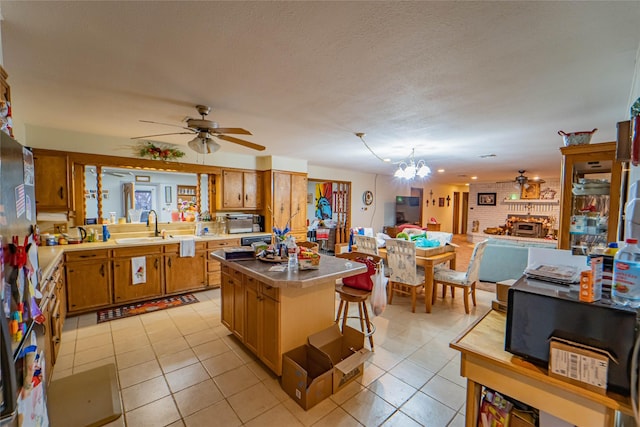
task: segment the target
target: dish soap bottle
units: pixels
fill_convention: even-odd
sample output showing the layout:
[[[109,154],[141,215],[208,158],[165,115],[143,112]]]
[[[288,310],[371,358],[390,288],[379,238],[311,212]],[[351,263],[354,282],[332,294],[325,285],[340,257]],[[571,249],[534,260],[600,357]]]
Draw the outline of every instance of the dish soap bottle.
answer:
[[[624,246],[617,251],[614,258],[613,277],[612,282],[612,299],[615,303],[636,308],[640,307],[640,249],[637,244],[638,240],[634,238],[627,238]]]

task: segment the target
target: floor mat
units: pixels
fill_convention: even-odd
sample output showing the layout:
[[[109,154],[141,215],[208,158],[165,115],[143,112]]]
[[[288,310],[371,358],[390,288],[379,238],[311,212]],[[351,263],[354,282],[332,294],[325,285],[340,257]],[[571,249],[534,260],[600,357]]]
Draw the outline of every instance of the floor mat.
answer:
[[[192,294],[183,294],[185,295],[174,296],[161,298],[149,301],[141,302],[108,309],[100,310],[97,313],[97,322],[100,323],[113,320],[151,312],[184,305],[195,303],[200,301]]]

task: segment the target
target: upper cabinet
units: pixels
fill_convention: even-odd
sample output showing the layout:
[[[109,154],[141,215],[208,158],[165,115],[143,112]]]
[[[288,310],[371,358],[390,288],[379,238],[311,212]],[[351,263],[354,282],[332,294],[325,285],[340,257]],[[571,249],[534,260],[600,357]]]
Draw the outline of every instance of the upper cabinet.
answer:
[[[72,174],[71,167],[68,156],[64,155],[53,155],[47,154],[39,150],[34,150],[35,180],[35,186],[36,208],[39,212],[53,212],[73,210],[73,198],[71,190],[72,186],[70,178]]]
[[[290,172],[272,171],[271,174],[272,179],[271,192],[269,200],[269,205],[272,217],[267,220],[267,230],[274,226],[283,228],[288,224],[292,235],[294,235],[298,241],[306,240],[306,235],[307,227],[306,223],[307,215],[307,205],[306,201],[307,189],[307,175],[303,174]]]
[[[239,209],[260,209],[262,206],[262,173],[253,171],[223,170],[221,176],[216,182],[216,194],[217,208],[222,210]]]
[[[598,249],[606,247],[607,243],[618,241],[618,221],[620,206],[620,195],[622,164],[615,159],[616,142],[569,146],[560,148],[563,155],[561,215],[559,249],[571,249],[574,254],[587,255]]]

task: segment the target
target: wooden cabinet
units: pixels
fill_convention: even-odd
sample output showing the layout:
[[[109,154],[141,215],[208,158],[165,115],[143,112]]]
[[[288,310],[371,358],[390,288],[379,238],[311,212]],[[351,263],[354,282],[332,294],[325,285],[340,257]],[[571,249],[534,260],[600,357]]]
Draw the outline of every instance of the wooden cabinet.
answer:
[[[205,277],[206,263],[206,242],[195,242],[195,257],[180,257],[180,244],[174,244],[165,245],[164,250],[165,286],[165,293],[170,294],[184,292],[205,287],[207,282]]]
[[[280,366],[280,332],[279,327],[280,321],[280,308],[278,298],[279,294],[277,289],[268,286],[248,276],[244,276],[245,290],[245,345],[263,361],[270,369],[277,371]]]
[[[262,173],[255,171],[223,170],[220,179],[216,180],[217,207],[220,209],[257,209],[262,207]]]
[[[35,186],[36,209],[40,212],[45,211],[64,211],[73,210],[72,183],[71,185],[72,169],[67,155],[50,155],[38,150],[34,150]]]
[[[67,289],[67,308],[69,312],[76,312],[105,307],[112,303],[111,294],[111,281],[108,254],[108,250],[89,250],[65,253],[66,268],[65,266]]]
[[[207,264],[206,268],[207,282],[207,287],[221,287],[221,268],[220,263],[211,257],[211,252],[226,247],[233,247],[240,246],[240,238],[231,238],[229,239],[223,239],[207,242]]]
[[[143,300],[153,298],[162,295],[162,246],[158,245],[154,246],[130,247],[117,248],[113,250],[113,277],[114,303],[119,304],[126,302]],[[136,282],[142,279],[136,279],[137,272],[133,270],[133,264],[132,260],[135,259],[144,259],[144,281],[134,284],[134,279]]]
[[[222,289],[221,294],[223,295],[221,319],[222,323],[228,328],[242,341],[244,341],[245,321],[245,312],[246,314],[244,288],[243,275],[237,271],[222,267]]]
[[[608,242],[620,241],[618,234],[618,220],[620,208],[620,194],[622,163],[616,161],[616,142],[569,146],[560,148],[563,155],[559,237],[558,248],[563,249],[571,249],[574,254],[587,255],[595,248],[604,248]]]
[[[302,241],[306,240],[307,224],[306,226],[307,212],[307,179],[306,174],[302,174],[289,172],[272,171],[272,193],[270,198],[274,224],[267,223],[267,229],[276,226],[283,229],[288,223],[292,234],[297,240]]]

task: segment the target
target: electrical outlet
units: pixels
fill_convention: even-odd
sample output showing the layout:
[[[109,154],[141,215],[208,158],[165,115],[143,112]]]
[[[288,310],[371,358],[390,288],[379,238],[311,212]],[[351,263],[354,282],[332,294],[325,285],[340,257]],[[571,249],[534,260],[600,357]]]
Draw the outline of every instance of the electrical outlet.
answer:
[[[55,233],[66,233],[67,231],[67,224],[65,223],[58,223],[54,224],[54,229]]]

